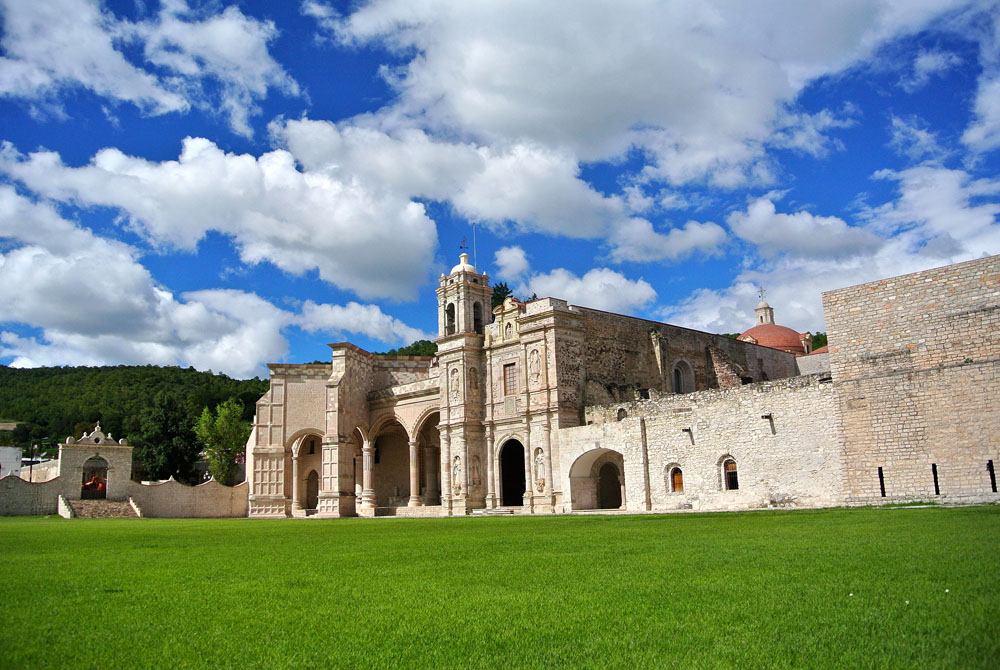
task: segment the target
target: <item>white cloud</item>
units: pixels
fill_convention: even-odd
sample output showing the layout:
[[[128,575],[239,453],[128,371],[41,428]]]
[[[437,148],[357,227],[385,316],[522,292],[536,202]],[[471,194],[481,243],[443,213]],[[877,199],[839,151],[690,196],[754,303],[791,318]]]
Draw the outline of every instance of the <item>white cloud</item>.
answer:
[[[42,330],[40,337],[25,337],[8,330],[0,333],[0,357],[12,357],[12,366],[125,364],[192,365],[200,369],[211,369],[239,377],[267,374],[261,364],[285,357],[289,347],[282,331],[291,325],[312,331],[359,333],[395,345],[421,338],[422,333],[381,312],[378,306],[353,303],[344,306],[307,303],[298,314],[277,307],[255,294],[232,290],[204,290],[185,293],[178,298],[154,280],[131,246],[104,238],[61,218],[50,205],[33,203],[5,185],[0,187],[0,239],[5,241],[0,254],[0,324],[25,324]]]
[[[495,252],[495,262],[497,266],[497,278],[506,281],[517,281],[523,277],[529,270],[530,266],[525,252],[520,246],[509,246],[501,248]]]
[[[553,297],[563,299],[573,304],[611,312],[629,314],[648,305],[656,298],[656,292],[649,283],[642,279],[630,280],[619,272],[606,268],[593,268],[581,277],[563,268],[557,268],[548,273],[531,275],[526,285],[521,285],[517,290],[517,294],[526,295],[535,293],[540,297]]]
[[[844,221],[836,217],[822,217],[803,211],[790,214],[778,213],[771,198],[765,197],[756,200],[750,204],[745,212],[734,212],[727,217],[727,223],[736,235],[754,244],[765,257],[787,254],[805,258],[841,258],[858,255],[870,255],[877,251],[882,242],[877,235],[861,228],[850,226]]]
[[[1000,147],[1000,72],[996,72],[989,75],[985,74],[980,77],[973,110],[974,114],[974,120],[963,134],[962,141],[973,150],[979,152],[985,152],[995,150]]]
[[[900,155],[906,157],[915,162],[928,159],[941,160],[948,156],[948,152],[940,145],[934,132],[930,130],[925,122],[914,116],[903,118],[893,115],[890,121],[891,140],[887,145]]]
[[[311,333],[320,332],[342,337],[344,333],[360,334],[390,344],[409,344],[418,340],[431,339],[432,336],[409,326],[397,319],[386,314],[376,305],[364,305],[353,301],[344,305],[318,304],[307,300],[295,320],[296,325]]]
[[[957,54],[951,52],[936,50],[922,50],[913,58],[912,73],[901,79],[900,84],[902,88],[908,92],[913,92],[925,86],[933,76],[940,75],[961,64],[962,60]]]
[[[650,162],[645,175],[679,184],[704,178],[721,187],[773,178],[765,151],[768,144],[792,147],[815,154],[827,150],[826,130],[839,126],[831,115],[807,116],[795,108],[794,100],[805,85],[819,76],[836,72],[867,57],[886,40],[920,28],[955,2],[919,1],[781,3],[763,6],[726,2],[655,2],[644,0],[607,4],[564,1],[495,3],[469,0],[427,3],[392,0],[364,5],[343,20],[325,12],[323,25],[345,43],[376,43],[396,49],[408,62],[387,77],[400,93],[397,105],[379,112],[378,119],[384,128],[411,127],[414,123],[471,137],[482,143],[527,143],[563,150],[586,162],[621,158],[632,146],[641,148]]]
[[[4,34],[0,42],[7,56],[0,59],[0,93],[7,96],[46,100],[54,98],[61,89],[77,86],[89,89],[99,95],[134,104],[147,113],[156,114],[186,110],[188,103],[182,95],[163,86],[157,77],[132,65],[114,45],[114,34],[117,22],[113,16],[101,10],[97,3],[84,0],[47,0],[43,2],[19,2],[15,0],[1,0],[0,7],[2,14]]]
[[[656,232],[650,222],[644,219],[632,218],[618,228],[611,240],[614,245],[611,254],[611,259],[617,262],[625,261],[648,262],[667,259],[676,260],[686,257],[696,252],[707,254],[714,254],[726,240],[726,233],[723,228],[712,222],[701,223],[689,220],[683,227],[672,228],[665,234]]]
[[[59,112],[59,95],[68,89],[83,88],[111,100],[135,104],[142,112],[155,115],[186,110],[193,105],[209,112],[221,108],[235,133],[251,136],[248,118],[260,112],[255,103],[272,88],[297,96],[298,85],[268,53],[268,44],[277,34],[273,23],[244,16],[234,5],[214,15],[210,10],[192,10],[184,0],[166,0],[156,18],[135,23],[121,20],[92,0],[47,0],[43,2],[0,1],[4,32],[1,44],[7,56],[0,58],[0,95],[22,98],[51,105]],[[142,46],[145,68],[128,60],[123,50],[136,41]]]
[[[882,171],[873,176],[896,183],[899,193],[894,200],[860,213],[866,230],[885,238],[876,249],[862,243],[849,254],[849,245],[830,254],[819,253],[817,248],[787,249],[762,266],[741,271],[728,288],[718,290],[700,289],[678,303],[661,308],[658,315],[672,323],[715,332],[741,332],[752,326],[756,286],[765,286],[769,303],[776,308],[776,321],[801,331],[823,329],[821,293],[832,289],[959,262],[984,255],[1000,253],[1000,180],[974,179],[967,172],[926,165],[898,172]],[[808,226],[819,225],[822,238],[834,233],[850,241],[851,233],[845,233],[846,223],[834,217],[818,217],[810,213],[774,214],[770,200],[759,200],[738,216],[757,232],[759,222],[766,222],[781,234],[790,231],[794,237]],[[787,247],[781,240],[764,240],[777,253]],[[828,239],[819,246],[836,243]]]
[[[210,229],[233,237],[243,263],[269,262],[296,276],[316,268],[321,278],[365,297],[412,298],[427,276],[437,241],[435,227],[420,204],[389,194],[369,191],[348,174],[342,180],[326,172],[300,172],[288,152],[279,150],[259,156],[227,154],[207,139],[187,138],[178,161],[154,162],[126,155],[115,149],[101,150],[86,167],[65,166],[57,154],[43,151],[23,157],[7,144],[0,154],[0,169],[46,197],[77,204],[116,207],[126,212],[133,228],[155,244],[191,250]]]

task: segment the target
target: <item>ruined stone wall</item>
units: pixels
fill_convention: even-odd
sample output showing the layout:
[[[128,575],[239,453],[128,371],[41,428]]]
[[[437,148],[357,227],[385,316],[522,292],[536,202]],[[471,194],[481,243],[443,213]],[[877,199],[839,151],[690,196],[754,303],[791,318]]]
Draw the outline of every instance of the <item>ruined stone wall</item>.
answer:
[[[673,369],[679,362],[687,363],[693,373],[694,390],[738,385],[740,377],[745,376],[755,381],[790,377],[796,374],[794,355],[726,337],[665,324],[583,308],[573,308],[579,310],[584,319],[582,362],[584,366],[584,404],[592,404],[632,400],[638,390],[654,389],[664,393],[673,391]],[[724,368],[726,373],[721,380],[717,371]]]
[[[429,376],[431,367],[435,365],[435,357],[413,356],[376,356],[373,361],[374,377],[373,375],[372,389],[376,390],[402,384],[407,384],[425,379]]]
[[[627,510],[641,511],[748,509],[775,506],[827,506],[839,504],[842,499],[840,449],[836,428],[833,386],[817,375],[747,385],[723,390],[711,390],[585,409],[588,425],[557,431],[564,490],[573,494],[574,463],[594,450],[607,449],[623,454]],[[737,462],[739,489],[725,491],[721,464],[728,456]],[[683,492],[672,492],[667,476],[674,465],[682,469]],[[569,511],[571,504],[565,503],[561,511]],[[621,409],[627,416],[618,420]]]
[[[902,500],[997,500],[987,465],[992,460],[995,473],[1000,464],[1000,403],[995,402],[1000,388],[1000,255],[828,292],[823,296],[830,347],[831,369],[837,392],[838,423],[844,442],[845,490],[848,502],[860,504]],[[933,482],[936,469],[938,482],[937,493]]]

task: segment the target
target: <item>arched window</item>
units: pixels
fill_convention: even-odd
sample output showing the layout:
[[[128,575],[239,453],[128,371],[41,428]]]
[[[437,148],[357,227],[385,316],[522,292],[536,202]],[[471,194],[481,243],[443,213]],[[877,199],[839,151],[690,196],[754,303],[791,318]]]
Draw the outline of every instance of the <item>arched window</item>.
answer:
[[[620,421],[627,417],[628,416],[627,411],[623,408],[619,408],[617,412],[617,420]]]
[[[456,329],[456,320],[455,305],[452,303],[447,305],[446,310],[446,330],[445,334],[448,335],[454,334]]]
[[[737,467],[735,460],[728,458],[723,463],[723,481],[725,490],[739,490]]]
[[[483,321],[482,308],[479,302],[475,302],[473,305],[473,310],[474,330],[476,334],[483,334]]]
[[[695,391],[694,382],[694,377],[692,367],[684,360],[676,362],[673,372],[674,393],[688,393]]]
[[[683,474],[680,467],[673,467],[669,473],[670,491],[676,493],[683,492],[684,488],[683,483]]]

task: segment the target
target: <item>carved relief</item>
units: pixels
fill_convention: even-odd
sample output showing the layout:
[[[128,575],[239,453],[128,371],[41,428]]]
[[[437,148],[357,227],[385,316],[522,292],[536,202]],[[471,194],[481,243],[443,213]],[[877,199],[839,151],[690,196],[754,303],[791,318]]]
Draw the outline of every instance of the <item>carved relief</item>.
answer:
[[[480,460],[478,456],[473,456],[471,462],[471,484],[474,486],[481,486],[481,475]]]
[[[545,461],[542,449],[538,448],[535,453],[535,457],[534,461],[535,465],[535,485],[537,492],[542,493],[545,488],[546,480]]]
[[[451,400],[456,402],[460,400],[460,374],[458,368],[456,367],[451,369],[449,380],[449,391]]]
[[[479,387],[478,380],[478,371],[475,367],[469,369],[467,386],[470,399],[476,399],[478,396]]]
[[[540,379],[541,373],[541,361],[538,349],[532,349],[529,354],[528,365],[530,382],[534,385],[537,385]]]
[[[452,481],[453,493],[456,497],[461,494],[461,457],[456,455],[453,460],[452,469]]]

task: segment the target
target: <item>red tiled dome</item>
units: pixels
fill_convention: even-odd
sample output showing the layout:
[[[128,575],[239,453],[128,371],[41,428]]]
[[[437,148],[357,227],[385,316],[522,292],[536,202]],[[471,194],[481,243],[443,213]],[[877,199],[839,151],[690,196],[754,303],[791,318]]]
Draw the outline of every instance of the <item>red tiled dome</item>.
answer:
[[[799,333],[790,328],[774,324],[762,324],[749,329],[739,336],[739,340],[751,341],[757,344],[799,355],[807,354]]]

